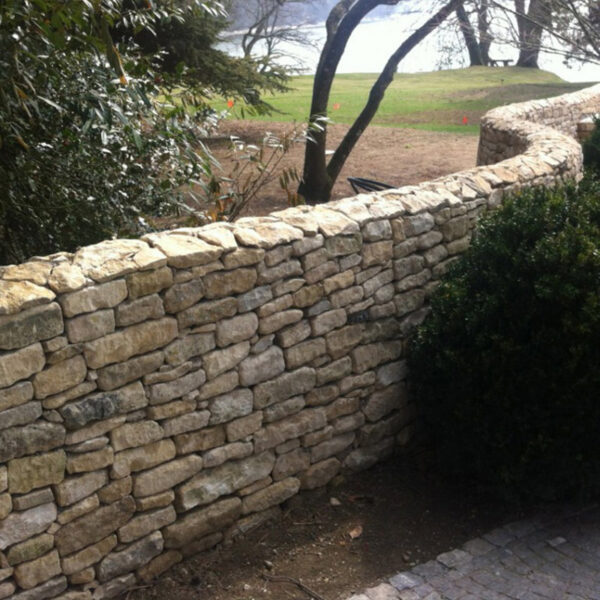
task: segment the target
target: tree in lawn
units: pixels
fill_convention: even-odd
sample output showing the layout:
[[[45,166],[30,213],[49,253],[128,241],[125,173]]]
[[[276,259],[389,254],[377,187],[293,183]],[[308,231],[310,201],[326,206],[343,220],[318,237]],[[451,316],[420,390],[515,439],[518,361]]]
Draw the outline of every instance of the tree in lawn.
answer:
[[[492,41],[492,36],[490,30],[490,5],[489,0],[475,0],[472,2],[459,3],[456,9],[457,22],[461,33],[464,39],[465,45],[469,54],[470,66],[485,66],[489,64],[490,60],[489,52]],[[472,24],[467,8],[470,8],[477,22],[477,31]]]
[[[348,131],[328,163],[326,161],[327,126],[326,121],[329,98],[336,70],[352,33],[366,15],[379,5],[397,5],[401,0],[340,0],[332,9],[326,22],[327,36],[315,74],[309,124],[312,140],[306,144],[303,177],[298,189],[298,195],[308,204],[326,203],[330,198],[332,188],[349,155],[374,116],[384,96],[386,90],[392,81],[399,63],[409,52],[432,32],[461,4],[461,0],[452,0],[446,3],[425,23],[407,37],[390,58],[371,89],[366,105]]]

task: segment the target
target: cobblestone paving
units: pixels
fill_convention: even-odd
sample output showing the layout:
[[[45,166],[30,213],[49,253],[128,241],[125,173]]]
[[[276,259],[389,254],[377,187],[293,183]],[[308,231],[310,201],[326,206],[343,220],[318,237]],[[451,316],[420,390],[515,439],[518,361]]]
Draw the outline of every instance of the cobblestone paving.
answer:
[[[435,559],[393,576],[387,582],[352,596],[346,600],[600,600],[600,507],[594,506],[579,510],[566,510],[509,524],[468,542],[460,548],[440,555]]]

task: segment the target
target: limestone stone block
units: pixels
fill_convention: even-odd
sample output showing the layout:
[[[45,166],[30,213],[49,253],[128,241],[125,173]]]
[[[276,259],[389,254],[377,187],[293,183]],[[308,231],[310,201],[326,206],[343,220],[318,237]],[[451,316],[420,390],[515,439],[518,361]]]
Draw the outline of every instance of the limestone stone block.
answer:
[[[310,465],[310,454],[304,449],[298,448],[287,453],[281,455],[277,458],[272,475],[274,481],[280,481],[307,469]]]
[[[284,351],[285,360],[288,369],[295,369],[313,361],[313,360],[326,354],[327,353],[325,338],[321,337],[302,342]]]
[[[226,348],[222,350],[216,350],[203,356],[203,365],[208,379],[211,380],[222,373],[229,371],[241,363],[249,355],[250,349],[250,343],[246,341]]]
[[[239,385],[239,374],[234,370],[222,374],[204,384],[199,391],[199,400],[202,401],[224,394],[233,390]]]
[[[150,271],[143,271],[131,274],[127,276],[126,280],[129,293],[129,299],[134,300],[141,297],[157,293],[171,286],[173,282],[173,277],[172,270],[166,266],[158,269]]]
[[[325,410],[328,421],[331,421],[339,417],[355,413],[360,409],[360,398],[356,397],[348,397],[346,398],[340,398],[336,400],[329,405],[325,407]]]
[[[253,444],[250,442],[234,442],[205,452],[202,456],[205,468],[213,468],[219,466],[228,461],[233,460],[237,460],[245,458],[249,456],[253,453]]]
[[[363,237],[365,241],[372,242],[390,239],[393,237],[392,227],[389,221],[385,220],[379,220],[375,221],[372,221],[366,224],[363,229]]]
[[[302,473],[300,477],[301,485],[301,489],[315,489],[325,485],[338,474],[341,468],[341,462],[335,458],[330,458],[314,464],[308,469]]]
[[[76,553],[62,559],[61,563],[64,575],[72,575],[84,570],[89,567],[98,563],[117,546],[117,536],[113,534],[108,536]]]
[[[321,386],[341,379],[348,375],[352,372],[352,361],[350,357],[346,356],[316,370],[317,376],[317,385]]]
[[[72,431],[67,434],[65,442],[69,446],[83,443],[90,440],[103,436],[126,421],[126,416],[124,415],[114,417],[106,418],[100,421],[94,422],[76,431]]]
[[[166,345],[176,337],[178,332],[177,323],[174,319],[166,317],[163,319],[137,324],[108,335],[102,338],[87,343],[84,347],[84,355],[90,368],[96,369],[112,363],[123,362],[136,355],[148,353]]]
[[[206,410],[196,411],[163,421],[162,424],[166,436],[170,437],[192,431],[202,429],[209,423],[210,416],[210,412]]]
[[[380,289],[384,286],[392,282],[394,278],[394,273],[393,269],[386,269],[381,271],[374,276],[364,281],[362,285],[364,291],[365,297],[372,297]],[[422,257],[415,257],[420,259],[422,262]]]
[[[296,276],[300,276],[303,274],[303,270],[300,261],[292,259],[273,267],[269,268],[262,264],[258,264],[258,284],[262,285],[275,282],[284,279],[288,279]]]
[[[180,487],[176,492],[176,505],[179,511],[187,511],[197,506],[209,504],[213,502],[223,495],[229,495],[242,488],[269,475],[275,463],[275,455],[271,452],[265,452],[237,461],[227,463],[197,475]]]
[[[12,501],[10,494],[5,493],[0,495],[0,520],[5,519],[11,512],[13,508]]]
[[[48,279],[48,285],[56,294],[62,294],[79,290],[85,286],[86,280],[79,267],[65,262],[57,265],[53,269]]]
[[[42,414],[42,407],[40,402],[34,401],[0,412],[0,430],[18,426],[31,424],[39,418]]]
[[[128,477],[131,473],[151,468],[166,462],[174,458],[176,454],[175,446],[172,440],[162,440],[141,447],[125,450],[116,454],[114,460],[111,476],[118,478]]]
[[[96,471],[112,465],[114,458],[114,452],[112,447],[108,446],[103,449],[91,452],[69,456],[67,460],[67,473],[73,474]]]
[[[43,408],[47,410],[55,410],[60,408],[70,401],[79,398],[96,390],[97,386],[96,381],[83,381],[83,382],[61,393],[45,398],[42,402]]]
[[[110,365],[97,371],[97,384],[100,389],[106,391],[114,390],[157,370],[163,364],[164,358],[164,353],[160,351],[156,351],[151,353],[136,357],[126,361]]]
[[[189,398],[191,399],[173,401],[165,404],[152,406],[147,409],[147,415],[150,419],[159,420],[171,418],[193,412],[197,405],[196,398]]]
[[[127,449],[141,446],[161,440],[164,436],[164,432],[161,426],[157,423],[150,420],[137,423],[126,423],[111,431],[111,445],[116,452]]]
[[[239,248],[239,249],[226,255],[223,259],[223,263],[226,269],[231,270],[241,267],[253,265],[261,262],[265,254],[265,250],[258,248]]]
[[[167,491],[151,496],[136,499],[136,505],[138,512],[144,512],[159,508],[163,508],[173,504],[175,497],[175,493],[171,490],[167,490]]]
[[[96,339],[114,331],[115,329],[115,322],[114,311],[110,309],[99,310],[99,311],[78,316],[67,320],[65,326],[68,338],[71,343],[75,343],[84,342]]]
[[[0,492],[5,492],[8,488],[8,473],[7,468],[5,465],[1,465],[3,466],[0,466]]]
[[[24,404],[33,398],[33,387],[30,381],[26,381],[13,385],[12,387],[0,390],[0,412]]]
[[[91,512],[100,506],[100,502],[98,496],[95,494],[86,498],[73,505],[67,509],[63,510],[58,516],[57,522],[60,526],[70,522]]]
[[[272,267],[292,257],[293,251],[292,246],[284,245],[283,246],[279,246],[267,252],[264,257],[264,262],[267,267]]]
[[[317,463],[338,454],[342,452],[351,446],[355,439],[355,434],[352,432],[347,432],[320,443],[311,447],[310,452],[310,459],[312,463]]]
[[[259,329],[260,335],[266,335],[274,333],[287,326],[296,323],[301,320],[303,316],[303,312],[297,309],[293,309],[275,313],[276,314],[261,318]]]
[[[202,469],[202,458],[193,454],[182,458],[176,459],[164,464],[157,466],[134,477],[134,497],[141,497],[153,495],[172,488],[196,474]]]
[[[116,325],[120,327],[124,327],[148,320],[153,319],[159,319],[165,315],[165,310],[162,300],[158,294],[151,294],[129,302],[123,303],[117,306],[115,310],[115,317]]]
[[[256,332],[259,326],[258,318],[255,313],[252,312],[217,322],[216,336],[217,346],[223,347],[238,343],[250,339]]]
[[[303,234],[301,230],[287,223],[279,221],[275,222],[253,217],[248,218],[243,218],[237,221],[233,232],[239,244],[243,246],[258,247],[266,249],[270,249],[281,244],[290,244],[294,241],[302,238]]]
[[[33,382],[36,398],[43,399],[49,396],[57,394],[76,386],[83,382],[87,373],[87,367],[85,361],[82,356],[78,355],[58,363],[38,373],[34,378]]]
[[[340,272],[340,268],[335,260],[331,260],[303,273],[304,277],[309,286],[317,283]]]
[[[130,520],[135,510],[135,503],[132,497],[128,496],[110,505],[101,507],[85,516],[61,527],[55,535],[55,545],[61,557],[67,556],[101,540],[105,538],[117,530]]]
[[[138,578],[144,583],[148,583],[155,579],[179,562],[184,558],[181,553],[177,551],[167,551],[156,557],[142,567],[138,569],[137,574]]]
[[[135,574],[131,573],[131,574],[119,576],[95,588],[93,595],[93,600],[105,600],[121,596],[135,586],[136,580]]]
[[[237,311],[237,302],[235,298],[222,298],[211,301],[203,301],[189,308],[182,311],[177,314],[177,321],[181,330],[191,326],[217,322],[222,319],[234,316]]]
[[[24,591],[12,597],[15,600],[43,600],[51,598],[54,598],[67,589],[67,579],[63,576],[58,576],[30,590]]]
[[[118,530],[118,538],[121,543],[129,543],[139,539],[174,522],[177,516],[173,506],[167,506],[167,507],[147,512],[135,517],[125,525]]]
[[[332,385],[321,386],[310,391],[306,396],[306,401],[308,406],[320,406],[328,404],[340,395],[340,391],[337,385],[332,384]]]
[[[276,402],[285,400],[293,396],[297,396],[307,393],[315,386],[316,380],[316,373],[314,369],[307,367],[303,367],[291,372],[285,373],[273,380],[257,385],[254,389],[254,405],[255,409],[262,409]]]
[[[53,292],[46,288],[29,281],[10,281],[3,278],[0,282],[0,315],[13,315],[28,309],[51,302],[56,296]]]
[[[48,503],[22,512],[14,512],[10,514],[4,519],[0,521],[0,550],[4,550],[8,547],[28,539],[43,532],[56,520],[57,514],[56,506],[52,503]]]
[[[272,346],[271,348],[259,355],[253,355],[243,360],[239,366],[240,384],[243,386],[250,386],[267,380],[277,376],[285,370],[285,363],[282,350],[276,346]]]
[[[128,292],[125,280],[116,280],[90,287],[71,293],[63,295],[59,300],[64,312],[65,317],[73,317],[79,314],[92,312],[106,308],[111,308],[119,304],[127,298]]]
[[[324,238],[320,233],[311,237],[305,237],[304,239],[293,242],[292,246],[293,250],[293,254],[296,256],[302,256],[307,253],[316,250],[324,245]]]
[[[213,428],[207,428],[189,433],[178,435],[174,439],[178,454],[188,454],[192,452],[203,451],[225,444],[225,431],[223,427],[215,427]]]
[[[69,477],[53,488],[56,501],[60,507],[69,506],[93,494],[108,483],[108,477],[106,471],[90,472],[77,477]]]
[[[325,247],[328,253],[332,257],[346,256],[351,254],[360,252],[363,244],[363,236],[358,232],[351,235],[342,235],[330,237],[325,240]]]
[[[207,299],[223,298],[223,297],[245,293],[253,288],[256,284],[258,275],[255,269],[245,268],[241,268],[233,271],[229,271],[217,273],[212,273],[204,277],[204,294]]]
[[[355,373],[363,373],[374,368],[381,364],[395,360],[401,357],[403,353],[403,341],[389,341],[362,345],[354,349],[351,354]]]
[[[306,403],[304,397],[305,396],[296,396],[286,400],[276,403],[263,410],[263,419],[265,423],[269,423],[280,420],[284,418],[297,413],[304,408]]]
[[[11,581],[0,583],[0,599],[4,599],[12,596],[16,590],[16,585]]]
[[[301,261],[304,270],[307,271],[316,267],[330,260],[331,256],[330,252],[328,251],[326,247],[321,247],[302,256]]]
[[[0,350],[9,350],[22,348],[43,340],[49,339],[63,334],[64,326],[61,308],[56,302],[34,307],[12,315],[0,316]]]
[[[54,537],[46,532],[40,535],[29,539],[23,542],[13,545],[8,551],[7,555],[8,563],[13,566],[29,561],[31,561],[44,555],[51,551],[54,546]]]
[[[26,379],[43,369],[45,362],[44,353],[41,344],[37,343],[12,352],[0,353],[0,388],[8,387],[21,380]]]
[[[293,294],[293,305],[299,308],[305,308],[316,303],[323,298],[325,292],[322,283],[309,286],[305,286]]]
[[[276,333],[276,338],[277,342],[280,347],[285,348],[296,345],[307,338],[311,335],[311,328],[309,323],[307,320],[303,320]]]
[[[215,503],[208,507],[188,513],[173,524],[165,528],[164,532],[165,548],[180,548],[191,542],[223,529],[235,521],[241,513],[242,501],[238,498],[230,498]]]
[[[332,422],[333,430],[333,435],[339,435],[353,431],[361,427],[365,424],[365,415],[361,412],[357,412],[352,414],[340,417],[336,419]]]
[[[34,489],[45,487],[52,484],[58,484],[65,478],[65,470],[66,456],[64,450],[59,450],[51,453],[10,460],[8,464],[8,476],[9,492],[12,494],[25,494]]]
[[[378,242],[369,243],[363,245],[362,251],[363,261],[362,263],[363,269],[373,265],[383,264],[392,259],[393,257],[393,241],[380,241]]]
[[[323,288],[326,295],[328,296],[334,292],[351,287],[355,281],[355,273],[351,270],[345,270],[323,281]]]
[[[39,422],[21,427],[15,427],[3,430],[0,430],[0,462],[6,462],[11,459],[34,454],[38,452],[47,452],[63,445],[65,441],[65,430],[64,426],[52,423]]]
[[[262,427],[263,414],[260,410],[247,416],[237,419],[226,424],[225,429],[228,442],[234,442],[247,437]]]
[[[25,590],[29,590],[53,578],[61,573],[61,567],[58,552],[54,551],[32,561],[23,563],[15,567],[14,576],[18,585]]]
[[[41,260],[40,261],[32,260],[23,264],[15,265],[10,265],[3,267],[2,278],[9,281],[28,281],[40,286],[45,286],[48,281],[48,277],[52,269],[52,263]]]
[[[144,238],[161,251],[167,258],[168,265],[179,269],[183,269],[198,265],[202,265],[207,264],[219,259],[223,253],[223,249],[191,236],[169,233],[152,234]]]
[[[326,417],[325,412],[319,408],[317,409],[308,409],[278,422],[268,425],[254,434],[255,444],[255,452],[262,452],[267,449],[272,448],[291,439],[298,438],[310,432],[323,428],[326,424]]]
[[[243,313],[254,310],[259,307],[267,303],[273,299],[273,293],[270,285],[255,288],[238,297],[237,302],[239,312]]]
[[[359,324],[349,325],[340,329],[331,332],[326,335],[327,350],[330,356],[335,360],[345,356],[362,341],[363,333],[363,327]]]
[[[347,315],[345,310],[341,309],[337,309],[335,310],[327,311],[313,318],[311,322],[312,333],[315,337],[323,335],[346,324],[347,320]]]
[[[104,436],[100,436],[74,445],[69,446],[67,449],[69,452],[77,454],[95,451],[103,448],[108,445],[109,441],[110,441],[108,437]]]
[[[210,415],[210,425],[215,425],[227,422],[237,418],[245,416],[251,413],[253,409],[253,394],[251,390],[245,389],[237,389],[237,390],[215,398],[211,400],[209,405]]]
[[[394,410],[401,409],[407,405],[408,401],[405,385],[400,384],[395,385],[391,385],[386,388],[371,395],[363,408],[363,411],[369,422],[375,422],[380,420]]]
[[[163,404],[175,399],[183,396],[195,390],[199,389],[206,380],[206,375],[204,371],[200,369],[173,381],[165,383],[161,383],[151,386],[149,394],[151,404]]]
[[[124,478],[113,481],[99,490],[97,495],[99,500],[102,504],[111,504],[124,497],[131,494],[133,482],[131,477],[126,477]]]
[[[354,450],[348,455],[344,461],[344,468],[357,472],[369,468],[393,453],[394,445],[394,437],[389,437],[384,439],[380,442],[374,445],[358,448]]]
[[[273,506],[281,503],[298,493],[300,486],[300,480],[292,477],[289,477],[244,498],[242,508],[242,513],[247,514],[265,510]]]
[[[216,345],[215,341],[215,337],[213,333],[187,335],[184,337],[176,340],[167,346],[164,350],[167,363],[174,366],[181,365],[191,358],[202,355],[214,349]]]

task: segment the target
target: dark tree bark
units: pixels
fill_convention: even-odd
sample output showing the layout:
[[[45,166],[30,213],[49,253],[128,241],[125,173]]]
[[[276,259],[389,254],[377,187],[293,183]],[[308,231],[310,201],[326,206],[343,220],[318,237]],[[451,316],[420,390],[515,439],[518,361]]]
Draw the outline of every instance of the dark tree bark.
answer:
[[[456,13],[460,28],[463,35],[469,56],[470,62],[470,66],[481,66],[485,64],[483,58],[480,45],[474,30],[473,26],[472,26],[462,2],[456,7]]]
[[[552,10],[551,3],[546,0],[531,0],[527,12],[525,12],[524,0],[515,0],[515,7],[517,14],[517,20],[519,31],[519,37],[520,53],[516,66],[532,68],[539,68],[538,61],[541,45],[542,35],[544,30],[550,27],[552,18]]]
[[[327,21],[327,38],[320,59],[315,76],[309,125],[313,139],[306,144],[303,178],[297,193],[309,204],[326,203],[330,198],[332,188],[348,156],[375,114],[400,62],[413,48],[433,31],[455,10],[462,0],[451,0],[429,20],[406,39],[390,58],[371,90],[365,107],[347,133],[327,165],[326,160],[326,150],[327,128],[323,118],[327,116],[327,108],[331,88],[337,67],[345,49],[350,35],[365,16],[378,5],[393,5],[403,0],[340,0],[332,10]]]
[[[479,45],[482,58],[484,65],[488,65],[490,61],[489,52],[492,41],[492,37],[490,33],[489,10],[489,0],[481,0],[478,6],[478,19],[479,41]]]

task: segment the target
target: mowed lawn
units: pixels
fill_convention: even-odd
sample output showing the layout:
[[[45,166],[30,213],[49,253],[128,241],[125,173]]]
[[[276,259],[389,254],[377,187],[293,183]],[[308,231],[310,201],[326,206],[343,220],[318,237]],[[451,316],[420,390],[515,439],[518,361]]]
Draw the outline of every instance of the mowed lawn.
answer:
[[[414,74],[396,74],[372,123],[380,126],[405,127],[476,135],[479,131],[479,122],[483,114],[496,106],[540,98],[555,96],[587,87],[592,83],[568,83],[552,73],[539,70],[514,67],[501,68],[481,67]],[[352,123],[363,107],[370,89],[376,78],[377,74],[341,74],[336,77],[330,97],[329,117],[336,123]],[[243,118],[267,121],[306,122],[309,112],[314,76],[300,76],[290,79],[290,92],[276,95],[267,95],[263,98],[277,111],[269,115],[251,116],[244,110]],[[239,105],[231,109],[231,118],[242,118],[242,112]],[[225,109],[225,102],[214,108]]]

